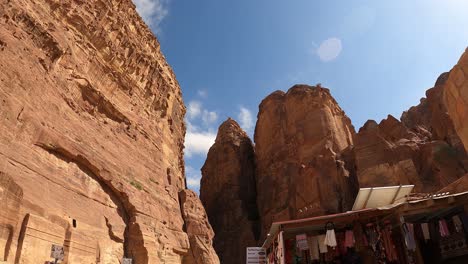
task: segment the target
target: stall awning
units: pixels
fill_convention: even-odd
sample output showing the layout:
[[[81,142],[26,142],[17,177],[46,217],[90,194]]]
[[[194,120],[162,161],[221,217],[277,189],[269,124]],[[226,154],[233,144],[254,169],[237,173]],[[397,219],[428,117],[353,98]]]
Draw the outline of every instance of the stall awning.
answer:
[[[414,187],[414,185],[403,185],[399,186],[377,187],[365,188],[361,188],[357,196],[354,204],[352,210],[358,210],[368,208],[377,208],[394,204],[398,203],[402,203],[406,202],[406,197],[410,194]]]
[[[320,216],[287,221],[275,222],[272,224],[266,239],[262,246],[264,247],[268,247],[276,236],[280,230],[288,229],[289,230],[296,229],[307,226],[310,229],[315,229],[319,230],[324,228],[324,224],[330,221],[334,222],[335,224],[339,224],[340,222],[347,223],[364,215],[377,215],[382,211],[378,209],[370,208],[372,209],[366,209],[334,214]]]
[[[397,213],[405,215],[438,210],[441,208],[451,207],[459,205],[464,205],[468,204],[468,192],[464,192],[453,194],[446,193],[442,194],[430,195],[419,199],[408,201],[405,199],[401,202],[399,201],[395,203],[391,204],[386,203],[384,206],[376,208],[370,208],[350,211],[343,213],[334,214],[287,221],[275,222],[272,224],[267,237],[262,246],[263,248],[268,248],[274,240],[279,232],[280,231],[293,231],[305,227],[310,229],[319,228],[324,228],[323,224],[329,221],[331,221],[338,224],[341,223],[351,222],[357,218],[368,219],[373,219],[376,217],[383,217]],[[405,193],[401,191],[397,193]],[[400,195],[395,196],[399,197]]]

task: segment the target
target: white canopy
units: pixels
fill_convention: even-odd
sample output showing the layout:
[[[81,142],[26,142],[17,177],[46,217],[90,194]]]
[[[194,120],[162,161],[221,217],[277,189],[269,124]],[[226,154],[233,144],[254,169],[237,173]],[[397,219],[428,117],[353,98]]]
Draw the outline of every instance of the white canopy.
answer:
[[[357,210],[369,208],[377,208],[390,205],[397,203],[402,203],[407,201],[406,197],[410,194],[414,187],[414,185],[402,185],[398,186],[378,187],[365,188],[361,188],[357,196],[354,204],[352,210]]]

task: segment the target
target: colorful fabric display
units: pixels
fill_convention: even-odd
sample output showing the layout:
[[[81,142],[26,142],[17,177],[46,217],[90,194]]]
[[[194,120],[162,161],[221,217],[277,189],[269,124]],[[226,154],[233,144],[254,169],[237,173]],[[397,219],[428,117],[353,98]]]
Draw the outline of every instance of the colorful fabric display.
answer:
[[[312,260],[319,260],[320,256],[319,247],[319,237],[317,236],[311,236],[313,237],[308,237],[307,239],[309,250],[310,256]]]
[[[328,229],[326,233],[324,244],[328,246],[333,247],[333,248],[337,246],[336,237],[334,229]]]
[[[426,241],[430,239],[430,235],[428,223],[422,223],[421,226],[422,231],[423,235],[423,236]]]
[[[347,230],[345,233],[345,247],[350,248],[354,247],[355,243],[355,241],[354,234],[352,230]]]
[[[446,237],[450,235],[446,221],[443,219],[441,220],[439,220],[439,230],[441,237]]]

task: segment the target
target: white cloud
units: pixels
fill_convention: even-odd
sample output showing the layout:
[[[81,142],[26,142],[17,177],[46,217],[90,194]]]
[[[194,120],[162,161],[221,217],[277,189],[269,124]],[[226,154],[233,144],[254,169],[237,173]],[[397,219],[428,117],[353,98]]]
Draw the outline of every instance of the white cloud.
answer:
[[[160,24],[164,18],[168,15],[169,11],[168,8],[169,4],[169,0],[134,0],[136,7],[137,11],[146,23],[147,25],[151,26],[155,29],[158,34],[160,30]]]
[[[191,119],[197,118],[202,112],[202,105],[200,102],[196,101],[191,101],[188,103],[187,112],[188,118]]]
[[[205,125],[209,125],[217,121],[218,117],[218,115],[217,113],[213,111],[203,110],[202,119],[202,120]]]
[[[249,131],[253,126],[254,124],[252,115],[251,111],[246,108],[241,106],[240,109],[240,111],[238,115],[238,119],[240,123],[240,125],[245,131]]]
[[[323,41],[316,51],[316,52],[319,57],[321,61],[326,62],[331,61],[335,59],[340,55],[342,48],[342,44],[340,39],[338,38],[333,37]]]
[[[202,89],[203,90],[198,90],[197,92],[198,96],[202,98],[206,98],[208,94],[206,90]]]
[[[199,193],[200,184],[201,176],[200,171],[196,170],[192,167],[188,165],[187,164],[185,168],[186,176],[187,187],[193,190],[198,193]]]
[[[208,131],[198,131],[200,132],[188,130],[185,137],[185,155],[189,158],[197,154],[206,157],[209,149],[214,143],[216,138],[216,133]]]

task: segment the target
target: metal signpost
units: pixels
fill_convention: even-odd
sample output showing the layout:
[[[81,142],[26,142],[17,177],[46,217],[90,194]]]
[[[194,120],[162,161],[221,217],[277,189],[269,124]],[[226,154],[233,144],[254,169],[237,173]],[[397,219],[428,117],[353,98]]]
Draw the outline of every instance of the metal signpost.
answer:
[[[246,256],[246,264],[266,264],[266,252],[264,248],[260,247],[247,247]]]
[[[51,253],[50,257],[53,258],[54,258],[54,263],[57,264],[59,260],[62,261],[64,260],[64,250],[63,246],[57,245],[52,245],[51,249]]]

